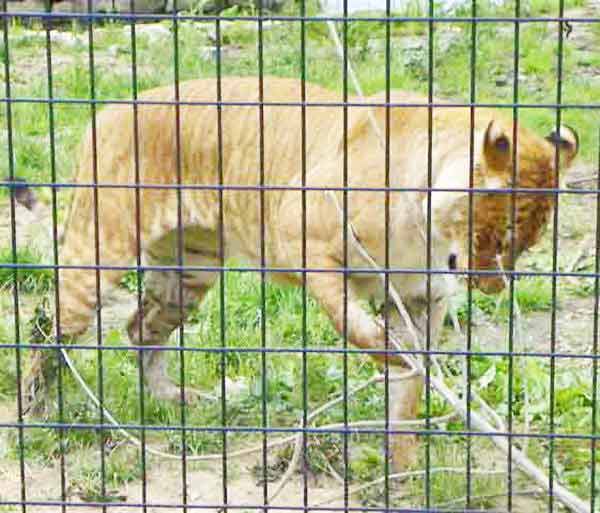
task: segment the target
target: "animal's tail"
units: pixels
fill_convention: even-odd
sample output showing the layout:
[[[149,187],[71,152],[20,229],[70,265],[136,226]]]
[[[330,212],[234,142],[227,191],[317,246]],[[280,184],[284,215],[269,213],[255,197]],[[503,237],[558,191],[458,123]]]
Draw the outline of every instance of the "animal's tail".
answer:
[[[20,248],[29,248],[44,258],[49,258],[52,253],[53,242],[52,213],[48,205],[38,199],[35,188],[30,186],[25,179],[18,177],[11,178],[5,178],[2,185],[6,186],[15,201],[16,212],[15,216],[17,243]],[[63,236],[63,229],[59,226],[57,237],[58,244],[62,244]]]
[[[32,211],[40,204],[33,190],[30,188],[25,179],[18,177],[11,178],[7,177],[3,181],[8,184],[8,188],[17,203]]]

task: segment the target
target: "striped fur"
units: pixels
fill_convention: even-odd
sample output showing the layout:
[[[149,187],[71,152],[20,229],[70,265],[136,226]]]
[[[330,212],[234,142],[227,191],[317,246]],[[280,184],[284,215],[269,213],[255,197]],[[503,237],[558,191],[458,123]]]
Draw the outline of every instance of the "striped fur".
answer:
[[[220,111],[213,105],[180,105],[179,160],[176,115],[173,105],[143,105],[138,108],[138,145],[135,141],[134,119],[132,106],[114,105],[99,113],[95,138],[90,129],[84,139],[75,180],[81,184],[97,182],[117,186],[135,184],[137,148],[140,183],[159,186],[181,184],[213,187],[223,181],[226,186],[251,187],[262,183],[278,187],[298,187],[304,182],[315,189],[345,185],[370,190],[347,192],[347,214],[367,251],[383,266],[386,252],[385,208],[386,158],[363,105],[349,108],[347,129],[341,107],[307,107],[304,139],[300,106],[264,106],[262,138],[258,106],[223,106]],[[100,265],[125,265],[135,261],[138,227],[142,251],[149,264],[176,264],[178,215],[182,221],[184,264],[219,266],[221,256],[272,268],[293,269],[303,266],[303,238],[306,242],[306,267],[337,270],[344,266],[368,267],[355,248],[349,247],[346,263],[339,211],[321,190],[306,191],[306,224],[303,232],[303,202],[300,190],[265,189],[261,216],[261,194],[254,190],[224,190],[221,197],[216,189],[172,190],[148,187],[140,191],[140,224],[136,224],[136,194],[132,188],[98,188],[97,217]],[[389,182],[393,188],[468,188],[470,184],[483,189],[509,186],[512,176],[512,128],[495,110],[476,109],[474,129],[474,160],[469,161],[470,113],[467,108],[437,108],[433,111],[431,167],[428,158],[428,108],[390,108]],[[391,266],[408,270],[447,269],[450,254],[462,269],[468,262],[469,197],[466,191],[409,191],[389,193],[389,251]],[[194,302],[201,299],[217,277],[215,272],[185,271],[181,310],[175,272],[149,272],[143,307],[129,322],[131,341],[141,344],[163,344]],[[350,274],[346,323],[344,317],[344,287],[342,273],[307,273],[307,285],[340,332],[347,331],[350,343],[362,348],[384,350],[384,335],[360,301],[363,297],[383,299],[379,283],[373,274]],[[496,253],[500,252],[506,267],[512,266],[507,249],[510,194],[481,193],[473,194],[474,266],[481,269],[496,269]],[[61,326],[63,334],[73,337],[86,331],[96,309],[96,273],[84,268],[61,271]],[[95,265],[95,196],[92,188],[76,189],[61,251],[62,265]],[[519,126],[517,156],[519,165],[517,185],[521,187],[545,187],[554,183],[554,145]],[[517,197],[517,254],[536,242],[551,210],[550,197],[532,194]],[[426,283],[425,274],[393,273],[392,281],[402,295],[423,334],[426,322]],[[163,398],[178,398],[178,391],[166,376],[162,351],[144,355],[145,373],[153,392]],[[396,419],[415,416],[421,383],[418,379],[392,387],[392,411]],[[257,78],[226,78],[221,86],[223,102],[258,102]],[[301,90],[298,80],[265,78],[264,102],[299,102]],[[432,333],[434,337],[442,323],[451,283],[442,275],[432,275]],[[217,95],[215,80],[200,80],[181,84],[180,97],[183,102],[215,102]],[[393,443],[394,462],[400,467],[415,455],[412,436],[395,436]],[[308,102],[339,103],[341,95],[307,84]],[[172,87],[149,91],[140,98],[146,101],[174,100]],[[101,271],[103,294],[120,279],[123,271]],[[426,103],[424,97],[393,91],[393,103]],[[563,144],[563,164],[567,167],[577,151],[576,144]],[[301,273],[269,273],[274,278],[299,283]],[[373,110],[380,129],[385,134],[386,112],[382,106]],[[482,288],[498,289],[499,278],[489,277],[477,281]],[[224,215],[223,240],[219,240],[219,209]],[[427,261],[426,235],[431,232],[431,262]],[[264,219],[264,255],[261,255],[261,219]],[[401,369],[402,362],[396,357],[389,359],[394,369]],[[344,162],[344,133],[347,137],[347,166]],[[378,94],[368,100],[381,103],[385,96]],[[343,193],[336,192],[340,206],[344,204]]]

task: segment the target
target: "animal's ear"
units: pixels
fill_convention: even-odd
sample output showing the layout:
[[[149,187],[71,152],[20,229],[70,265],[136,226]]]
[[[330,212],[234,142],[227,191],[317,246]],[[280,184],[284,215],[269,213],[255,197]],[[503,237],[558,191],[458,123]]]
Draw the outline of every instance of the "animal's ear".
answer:
[[[505,170],[510,161],[511,157],[511,142],[506,129],[499,121],[492,120],[487,127],[484,137],[484,155],[487,165],[492,168],[498,170]]]
[[[579,147],[579,137],[577,133],[573,128],[563,125],[561,125],[558,131],[551,132],[545,139],[554,146],[559,152],[561,163],[568,166],[578,153]]]

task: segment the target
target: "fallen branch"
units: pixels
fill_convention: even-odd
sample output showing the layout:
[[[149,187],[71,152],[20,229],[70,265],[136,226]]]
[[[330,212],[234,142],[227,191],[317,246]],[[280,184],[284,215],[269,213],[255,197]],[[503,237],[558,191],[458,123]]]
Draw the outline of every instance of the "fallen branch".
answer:
[[[131,443],[139,448],[144,448],[146,452],[160,458],[180,461],[181,455],[162,451],[142,442],[123,427],[106,407],[102,406],[99,400],[83,378],[65,349],[61,348],[61,353],[67,366],[84,392],[97,408],[101,408],[104,416],[115,429]],[[356,421],[346,425],[332,424],[317,426],[316,429],[330,430],[344,427],[355,428],[384,425],[384,421]],[[296,434],[270,441],[266,445],[267,449],[292,443],[297,444],[303,433]],[[343,394],[317,408],[308,417],[310,421],[344,400]],[[264,450],[263,442],[252,447],[229,452],[224,456],[228,458],[240,457]],[[352,396],[371,385],[382,381],[382,376],[376,375],[348,392],[347,397]],[[203,461],[220,460],[224,457],[222,453],[199,455],[187,455],[187,461]],[[416,420],[391,422],[392,425],[421,425],[425,420],[414,419]],[[36,322],[39,333],[43,335],[48,343],[53,343],[51,336]],[[391,379],[396,380],[409,379],[414,376],[414,372],[409,371]],[[451,419],[450,415],[431,419],[431,422],[444,422]],[[302,424],[296,428],[302,430]],[[295,467],[291,463],[288,468]],[[294,455],[299,451],[295,449]]]
[[[489,434],[493,443],[505,453],[509,454],[509,445],[505,435],[500,434],[498,430],[478,412],[471,409],[468,416],[464,402],[446,385],[440,366],[435,355],[428,355],[438,376],[430,375],[430,383],[436,390],[461,416],[465,421],[470,418],[471,425],[480,431]],[[520,450],[513,446],[510,449],[512,461],[545,490],[550,492],[550,478]],[[588,504],[568,490],[555,480],[552,487],[552,493],[561,502],[575,513],[589,513],[590,509]],[[412,337],[415,348],[421,349],[418,333],[407,310],[393,284],[389,283],[389,291],[393,301],[408,330]],[[351,222],[347,221],[349,227],[350,241],[355,248],[379,275],[381,281],[385,282],[385,273],[362,245]],[[397,350],[401,351],[400,356],[411,369],[425,375],[425,367],[421,358],[417,358],[403,351],[402,343],[391,332],[389,340]],[[344,219],[343,213],[336,196],[330,190],[325,193],[332,200],[338,211],[343,223]]]
[[[302,442],[304,433],[300,431],[295,437],[294,451],[288,467],[279,482],[276,488],[269,497],[269,502],[273,501],[283,489],[297,468],[302,452]],[[344,400],[346,396],[342,395],[335,399],[326,403],[310,414],[307,419],[306,425],[308,426],[311,421],[321,413]],[[347,397],[354,395],[371,384],[379,381],[380,376],[375,376],[347,393]],[[408,371],[405,373],[394,377],[394,381],[409,379],[415,376],[415,371]],[[421,423],[422,421],[416,420],[397,421],[396,424],[412,425]],[[343,428],[352,427],[350,423],[346,424],[335,424],[334,426]],[[332,425],[324,427],[329,429],[333,429]],[[302,429],[303,425],[298,428]]]

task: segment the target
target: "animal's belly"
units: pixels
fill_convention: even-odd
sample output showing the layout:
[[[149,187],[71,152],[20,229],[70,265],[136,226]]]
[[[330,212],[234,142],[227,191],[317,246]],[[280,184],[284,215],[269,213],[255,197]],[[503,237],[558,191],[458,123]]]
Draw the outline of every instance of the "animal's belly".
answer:
[[[441,274],[435,274],[431,275],[430,289],[428,294],[427,274],[422,272],[411,272],[391,273],[389,283],[396,291],[401,299],[412,298],[410,299],[421,298],[425,301],[427,301],[428,296],[434,301],[439,298],[449,295],[453,289],[451,282],[453,279]],[[353,275],[354,287],[356,292],[362,300],[372,301],[378,304],[383,304],[385,297],[384,284],[380,277],[375,274],[363,274],[359,275]]]

